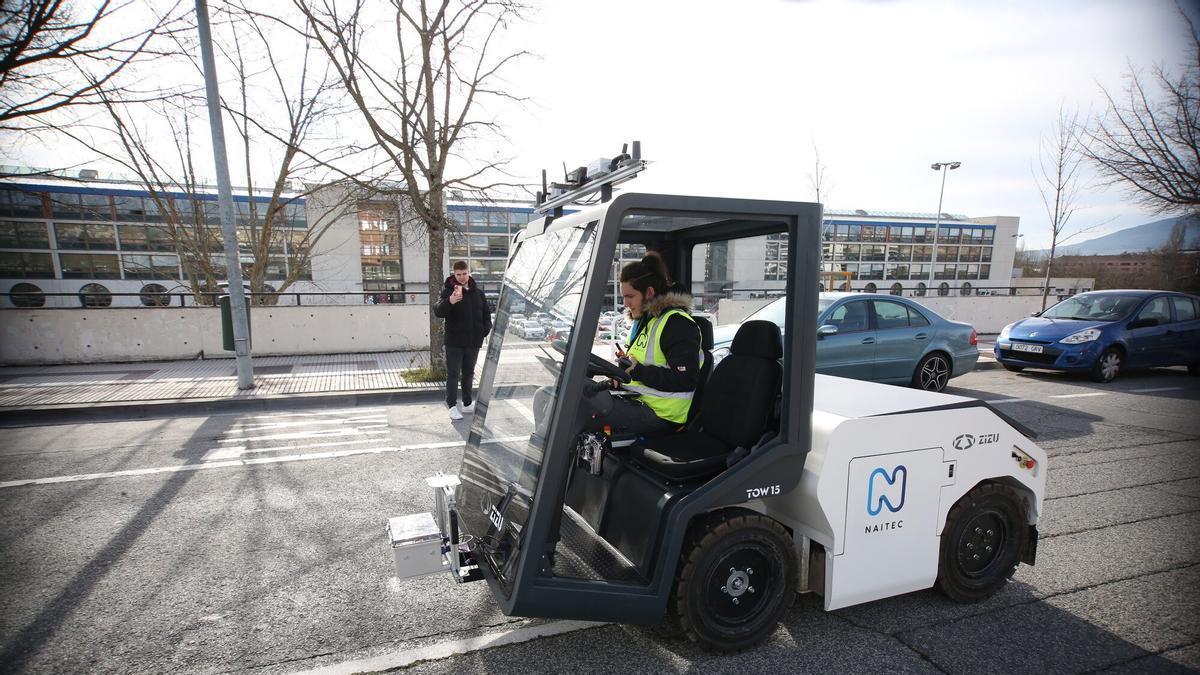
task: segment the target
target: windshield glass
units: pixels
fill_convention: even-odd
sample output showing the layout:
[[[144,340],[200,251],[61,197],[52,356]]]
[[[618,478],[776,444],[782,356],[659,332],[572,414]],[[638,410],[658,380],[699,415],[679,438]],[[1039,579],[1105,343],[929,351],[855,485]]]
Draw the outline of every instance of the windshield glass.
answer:
[[[785,323],[787,306],[786,297],[780,297],[758,310],[747,318],[747,320],[764,320],[773,322],[782,329]],[[818,316],[826,310],[836,300],[823,297],[819,299],[817,311]]]
[[[516,325],[541,328],[539,323],[525,318],[538,315],[573,324],[580,306],[583,288],[594,252],[596,222],[583,226],[557,230],[522,241],[509,262],[485,359],[476,412],[461,470],[462,492],[459,509],[468,533],[478,538],[479,548],[490,560],[503,581],[511,583],[512,563],[521,545],[523,529],[531,507],[545,448],[544,428],[535,426],[534,395],[540,389],[539,402],[545,401],[544,410],[552,410],[561,375],[561,357],[542,339],[531,339],[508,327]]]
[[[1055,305],[1040,315],[1044,318],[1113,321],[1121,319],[1129,315],[1142,299],[1134,296],[1108,295],[1085,295],[1071,297]]]

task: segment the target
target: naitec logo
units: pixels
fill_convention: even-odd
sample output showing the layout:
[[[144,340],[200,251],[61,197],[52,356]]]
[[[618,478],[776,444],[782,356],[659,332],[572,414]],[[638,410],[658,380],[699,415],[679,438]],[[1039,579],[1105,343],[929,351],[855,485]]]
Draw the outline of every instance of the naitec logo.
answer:
[[[907,468],[902,465],[898,465],[889,473],[883,468],[875,468],[869,476],[867,512],[871,516],[877,516],[886,508],[893,513],[899,512],[903,508],[905,500],[907,476]]]

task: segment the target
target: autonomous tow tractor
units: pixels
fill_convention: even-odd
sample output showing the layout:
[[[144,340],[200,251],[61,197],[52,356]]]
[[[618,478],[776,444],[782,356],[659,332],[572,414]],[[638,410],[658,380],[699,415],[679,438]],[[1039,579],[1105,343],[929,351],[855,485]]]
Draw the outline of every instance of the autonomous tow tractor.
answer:
[[[389,519],[388,531],[397,573],[402,579],[447,571],[460,583],[485,579],[502,611],[513,616],[652,624],[717,651],[744,650],[770,635],[798,592],[817,593],[828,611],[936,586],[955,601],[972,602],[988,597],[1005,584],[1020,563],[1034,564],[1046,477],[1046,456],[1027,429],[981,400],[814,374],[822,206],[810,203],[613,192],[612,186],[633,177],[646,163],[635,153],[580,170],[557,194],[539,195],[539,214],[513,241],[485,360],[472,424],[459,474],[432,476],[434,511]],[[661,254],[675,280],[699,294],[707,291],[705,268],[717,265],[728,241],[786,235],[787,309],[785,331],[765,320],[743,322],[727,356],[714,367],[709,351],[687,423],[666,436],[643,437],[580,433],[579,398],[600,381],[628,381],[627,373],[603,357],[606,344],[593,337],[621,246],[640,244]],[[541,311],[575,326],[564,341],[529,343],[509,333],[507,323]],[[711,326],[699,318],[704,350],[711,350]],[[563,208],[591,194],[599,201],[570,212]]]

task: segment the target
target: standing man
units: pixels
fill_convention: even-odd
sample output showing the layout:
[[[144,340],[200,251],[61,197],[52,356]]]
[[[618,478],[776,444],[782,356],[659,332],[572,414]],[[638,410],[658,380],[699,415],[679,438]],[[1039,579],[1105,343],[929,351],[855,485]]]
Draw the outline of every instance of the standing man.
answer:
[[[447,371],[446,402],[451,420],[463,420],[463,413],[474,413],[472,388],[473,376],[478,354],[484,339],[491,329],[491,316],[489,307],[484,295],[468,272],[467,262],[459,260],[452,263],[453,274],[447,278],[434,312],[437,317],[445,319],[445,356]],[[461,378],[462,397],[460,409],[458,393]]]

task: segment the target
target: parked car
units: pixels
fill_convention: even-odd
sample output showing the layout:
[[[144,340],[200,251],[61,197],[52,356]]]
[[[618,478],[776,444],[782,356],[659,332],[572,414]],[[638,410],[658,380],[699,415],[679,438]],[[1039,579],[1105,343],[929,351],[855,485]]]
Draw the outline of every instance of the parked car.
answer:
[[[1200,375],[1200,297],[1181,293],[1146,290],[1105,290],[1074,295],[1036,315],[1005,326],[995,342],[995,358],[1008,370],[1017,372],[1029,368],[1086,373],[1096,382],[1109,383],[1125,369],[1161,366],[1186,365],[1191,375]]]
[[[545,329],[535,320],[528,319],[517,322],[517,334],[524,339],[543,339],[545,336]]]
[[[909,385],[931,391],[943,391],[950,379],[972,371],[978,360],[977,334],[970,324],[948,320],[916,302],[902,297],[858,293],[826,292],[819,295],[816,352],[816,369],[818,373],[878,382]],[[786,303],[784,298],[778,298],[750,316],[745,320],[769,320],[784,328]],[[714,360],[718,361],[727,354],[739,324],[718,326],[714,330]]]

